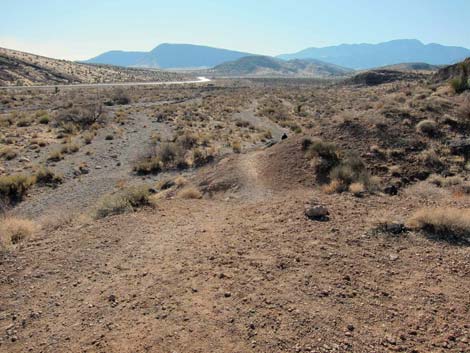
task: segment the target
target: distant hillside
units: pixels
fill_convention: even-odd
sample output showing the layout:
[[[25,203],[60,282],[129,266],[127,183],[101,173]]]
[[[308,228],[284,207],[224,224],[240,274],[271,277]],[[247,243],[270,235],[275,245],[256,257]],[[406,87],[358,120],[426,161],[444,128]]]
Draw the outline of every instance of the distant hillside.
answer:
[[[308,60],[294,60],[288,61],[266,56],[248,56],[229,62],[217,66],[210,72],[217,75],[228,76],[284,76],[307,77],[323,77],[342,76],[351,72],[351,70],[312,59]]]
[[[144,67],[148,68],[177,69],[210,68],[225,62],[235,60],[252,54],[229,50],[210,47],[197,45],[181,44],[161,44],[148,53],[144,52],[136,52],[114,51],[108,52],[86,61],[85,63],[120,65],[128,67]]]
[[[462,47],[445,46],[437,44],[431,44],[425,45],[417,40],[396,40],[378,44],[346,44],[321,48],[309,48],[293,54],[281,55],[278,57],[286,60],[295,59],[302,59],[313,58],[345,67],[356,69],[367,69],[380,67],[402,63],[415,63],[424,62],[433,65],[448,65],[462,60],[470,55],[470,50]]]
[[[433,65],[425,63],[399,63],[401,64],[390,65],[382,67],[379,69],[383,69],[399,71],[436,71],[443,67],[441,66],[443,65]]]
[[[409,71],[402,71],[382,69],[377,69],[358,73],[346,81],[346,83],[355,85],[368,86],[374,86],[393,82],[398,81],[413,81],[424,78],[429,77],[422,73],[415,72]]]
[[[185,79],[184,75],[156,70],[130,69],[121,67],[92,65],[82,64],[64,60],[59,60],[36,55],[3,48],[0,48],[0,86],[22,85],[20,86],[45,85],[67,84],[78,83],[104,83],[127,82],[146,82],[169,81],[176,81]]]

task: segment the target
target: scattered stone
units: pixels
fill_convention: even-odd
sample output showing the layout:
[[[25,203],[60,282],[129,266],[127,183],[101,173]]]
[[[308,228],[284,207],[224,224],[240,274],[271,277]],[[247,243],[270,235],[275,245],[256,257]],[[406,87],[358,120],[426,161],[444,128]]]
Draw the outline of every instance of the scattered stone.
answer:
[[[224,295],[225,298],[227,298],[231,297],[232,294],[229,292],[225,292]]]

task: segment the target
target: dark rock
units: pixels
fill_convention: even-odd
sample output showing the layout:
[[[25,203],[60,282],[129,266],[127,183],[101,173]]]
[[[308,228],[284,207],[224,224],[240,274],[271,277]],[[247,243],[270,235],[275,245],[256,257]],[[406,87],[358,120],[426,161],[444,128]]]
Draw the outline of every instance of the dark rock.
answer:
[[[329,219],[328,217],[329,215],[329,211],[326,206],[320,205],[310,205],[312,204],[305,206],[305,214],[309,219],[314,220],[321,221],[325,221]]]

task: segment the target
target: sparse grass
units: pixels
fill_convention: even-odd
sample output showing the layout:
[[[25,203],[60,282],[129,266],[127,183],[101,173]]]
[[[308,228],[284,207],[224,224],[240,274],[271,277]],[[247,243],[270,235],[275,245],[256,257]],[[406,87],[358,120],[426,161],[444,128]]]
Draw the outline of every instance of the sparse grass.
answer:
[[[63,153],[60,149],[57,149],[50,152],[47,158],[48,161],[57,162],[63,159],[64,158]]]
[[[114,215],[130,212],[132,212],[141,207],[149,204],[150,191],[148,186],[133,186],[120,190],[116,193],[104,196],[97,204],[95,212],[95,219],[103,218]]]
[[[203,195],[202,194],[200,190],[193,186],[188,186],[183,189],[178,193],[178,197],[185,199],[201,199]]]
[[[470,209],[442,208],[435,208],[433,209],[421,209],[414,213],[407,221],[407,226],[412,229],[424,231],[431,235],[443,240],[450,241],[470,241]]]
[[[0,219],[0,242],[3,248],[8,249],[17,245],[23,242],[29,238],[33,235],[37,227],[34,223],[28,220],[9,217],[4,217]]]

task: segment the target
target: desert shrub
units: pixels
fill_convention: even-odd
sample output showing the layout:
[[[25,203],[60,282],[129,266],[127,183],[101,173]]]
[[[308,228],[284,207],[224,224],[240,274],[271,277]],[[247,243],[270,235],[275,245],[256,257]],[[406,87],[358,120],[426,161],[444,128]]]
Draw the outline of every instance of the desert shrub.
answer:
[[[470,241],[470,209],[442,208],[435,208],[433,209],[421,209],[414,213],[407,221],[407,226],[412,229],[424,231],[431,235],[447,241]]]
[[[332,169],[339,165],[340,161],[339,151],[336,146],[332,143],[325,142],[320,140],[316,140],[312,141],[303,143],[302,147],[307,149],[307,154],[308,158],[317,158],[317,162],[315,167],[318,180],[322,183],[327,183],[329,180],[329,175]],[[306,144],[309,147],[305,147]]]
[[[358,196],[358,197],[363,195],[365,192],[366,190],[365,185],[359,182],[355,182],[350,185],[349,186],[349,190],[353,195]]]
[[[469,128],[470,126],[470,97],[468,97],[462,104],[459,108],[458,111],[458,116],[460,124],[465,128]]]
[[[465,80],[461,78],[454,78],[450,80],[450,85],[454,91],[454,92],[459,94],[463,92],[470,87],[468,85],[468,80]]]
[[[149,204],[150,190],[148,186],[134,186],[120,190],[114,194],[106,195],[98,202],[95,212],[95,219],[104,218],[113,215],[132,212],[141,207]]]
[[[137,161],[134,166],[134,171],[141,175],[156,174],[160,173],[162,170],[162,165],[160,159],[157,157],[151,157],[153,158],[144,159]]]
[[[420,155],[419,154],[419,158],[423,164],[427,167],[438,171],[442,170],[444,166],[444,162],[436,151],[437,150],[431,149],[427,149],[429,150],[422,151]]]
[[[94,133],[90,131],[85,131],[87,132],[83,133],[82,137],[86,145],[87,144],[91,144],[91,141],[92,143],[94,136],[95,138],[95,133]]]
[[[45,125],[49,124],[50,120],[50,117],[48,115],[44,115],[40,117],[38,121],[41,124]]]
[[[232,149],[234,153],[241,153],[242,149],[241,142],[237,140],[238,141],[233,141],[231,144]]]
[[[27,117],[23,117],[16,123],[17,127],[25,127],[30,126],[32,122],[31,123],[31,118]]]
[[[366,187],[369,183],[369,179],[370,177],[365,164],[357,155],[350,153],[346,158],[342,159],[338,165],[332,169],[329,175],[331,180],[339,180],[347,188],[354,183],[360,183]]]
[[[182,152],[179,146],[175,143],[164,143],[157,149],[157,154],[160,158],[163,164],[167,165],[175,162],[178,156],[179,156],[183,153]]]
[[[206,151],[203,151],[199,149],[194,149],[192,158],[193,160],[193,165],[196,167],[200,167],[204,165],[213,161],[214,160],[214,156],[210,154]]]
[[[426,119],[427,120],[423,120],[417,124],[416,128],[417,132],[418,132],[425,135],[430,137],[434,137],[438,135],[439,129],[438,131],[438,126],[436,122],[432,120]]]
[[[202,194],[200,190],[195,187],[191,186],[190,186],[183,189],[178,193],[178,197],[185,199],[201,199],[203,195]]]
[[[89,129],[92,125],[98,122],[103,113],[102,106],[98,104],[94,104],[78,108],[74,107],[64,110],[60,112],[56,115],[55,120],[56,124],[64,129],[70,130],[71,125],[72,126],[79,130]]]
[[[80,145],[70,140],[69,140],[61,147],[60,152],[63,154],[72,154],[78,152],[80,148]]]
[[[27,220],[8,217],[3,217],[5,218],[0,219],[0,242],[3,248],[8,248],[18,244],[22,242],[31,237],[34,232],[36,228],[35,224],[32,222]]]
[[[105,136],[105,140],[108,141],[114,140],[114,135],[110,134],[109,134]]]
[[[63,159],[64,158],[63,153],[61,150],[57,149],[50,152],[47,158],[48,161],[57,162]]]
[[[428,179],[429,182],[439,187],[447,187],[460,185],[464,182],[462,178],[458,176],[444,177],[439,175],[433,174]]]
[[[191,149],[195,146],[196,146],[198,142],[198,138],[194,135],[189,133],[186,133],[178,137],[177,142],[183,149],[187,150]]]
[[[131,103],[131,99],[129,95],[125,93],[123,89],[116,89],[113,94],[111,100],[105,102],[105,105],[111,106],[116,105],[127,105]]]
[[[6,160],[11,160],[17,157],[18,155],[17,151],[14,148],[10,147],[7,146],[0,149],[0,157]]]
[[[21,174],[15,174],[17,175],[4,176],[0,176],[0,199],[8,203],[14,204],[22,201],[28,190],[36,181],[35,177]]]
[[[41,167],[36,173],[35,175],[36,179],[36,183],[39,185],[50,186],[57,186],[57,185],[62,183],[63,179],[61,176],[57,175],[51,170],[50,169],[45,167]]]

